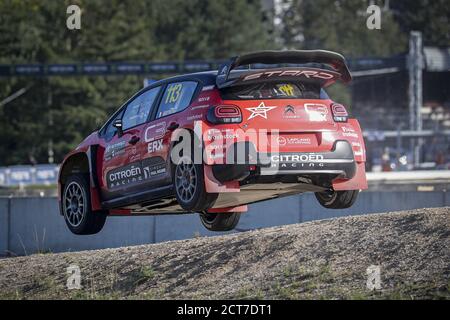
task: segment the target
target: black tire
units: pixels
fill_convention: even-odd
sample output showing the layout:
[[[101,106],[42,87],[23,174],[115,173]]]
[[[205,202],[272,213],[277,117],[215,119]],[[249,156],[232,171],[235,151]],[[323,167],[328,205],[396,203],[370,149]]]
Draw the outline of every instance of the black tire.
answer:
[[[62,207],[64,218],[68,227],[72,233],[79,235],[89,235],[98,233],[103,227],[106,221],[107,213],[103,211],[92,211],[91,206],[91,201],[89,189],[89,180],[88,176],[80,174],[70,175],[65,184],[62,196]]]
[[[179,163],[174,166],[172,179],[175,193],[178,202],[183,209],[190,212],[199,212],[204,211],[212,207],[218,196],[218,193],[207,193],[205,187],[203,165],[201,164],[194,164],[190,157],[182,157],[179,162]],[[189,169],[189,177],[185,177],[181,176]]]
[[[200,218],[202,223],[205,228],[211,231],[229,231],[234,229],[237,225],[240,219],[241,213],[207,213],[205,212],[200,214]]]
[[[347,191],[342,191],[320,192],[316,192],[315,195],[320,204],[324,207],[330,209],[343,209],[351,207],[355,202],[359,194],[359,190],[349,190]]]
[[[202,152],[201,148],[195,147],[202,144],[195,140],[195,136],[191,134],[190,150],[189,154],[183,155],[182,152],[178,155],[180,158],[178,162],[173,164],[172,173],[172,182],[176,198],[180,206],[185,210],[189,212],[201,212],[205,211],[213,206],[218,197],[218,193],[207,193],[206,191],[204,177],[204,169],[203,164],[195,164],[193,160],[195,152]],[[189,182],[195,181],[195,185],[191,191],[192,192],[191,196],[187,197],[186,194],[183,195],[182,189],[187,190],[184,188],[180,188],[180,170],[183,163],[192,167],[192,175],[193,179]],[[182,140],[178,143],[189,143]]]

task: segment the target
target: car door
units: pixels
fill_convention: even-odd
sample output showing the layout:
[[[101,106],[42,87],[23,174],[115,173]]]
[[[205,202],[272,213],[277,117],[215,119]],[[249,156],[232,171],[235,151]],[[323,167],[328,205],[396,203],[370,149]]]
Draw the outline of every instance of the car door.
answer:
[[[144,170],[142,166],[142,158],[147,152],[147,146],[144,141],[144,130],[150,116],[153,107],[160,93],[161,87],[156,87],[145,91],[128,102],[121,112],[113,119],[106,129],[105,142],[105,148],[103,156],[102,169],[102,195],[103,199],[108,200],[118,197],[129,195],[139,190],[140,185],[146,182],[150,177]],[[121,120],[122,132],[114,127],[114,123],[119,119]]]
[[[146,126],[144,134],[144,140],[147,145],[147,152],[142,162],[144,170],[148,171],[152,178],[150,182],[152,188],[171,183],[170,160],[170,149],[172,132],[179,127],[179,124],[186,121],[184,111],[189,106],[198,87],[198,82],[194,81],[182,81],[167,84],[159,104],[153,113],[153,120]]]

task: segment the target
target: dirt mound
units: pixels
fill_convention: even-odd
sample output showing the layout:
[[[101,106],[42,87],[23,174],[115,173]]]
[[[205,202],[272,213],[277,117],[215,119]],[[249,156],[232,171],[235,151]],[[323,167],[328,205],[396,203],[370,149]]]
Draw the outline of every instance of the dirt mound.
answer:
[[[118,299],[122,298],[153,299],[191,298],[210,299],[254,298],[267,299],[363,299],[396,298],[401,299],[450,298],[450,207],[433,209],[426,209],[340,218],[265,229],[225,236],[195,239],[114,249],[70,253],[37,255],[0,260],[0,298],[51,299],[55,298],[72,299]],[[67,290],[67,268],[71,265],[79,266],[81,273],[81,290]],[[374,280],[370,284],[377,286],[376,267],[380,270],[380,289],[369,290],[367,286],[367,268],[375,266]]]

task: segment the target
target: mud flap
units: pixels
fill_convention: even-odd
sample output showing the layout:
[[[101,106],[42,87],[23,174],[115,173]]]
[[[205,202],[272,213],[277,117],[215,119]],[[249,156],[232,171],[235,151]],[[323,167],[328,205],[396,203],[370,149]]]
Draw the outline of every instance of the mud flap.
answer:
[[[247,205],[243,205],[241,206],[234,207],[218,208],[212,208],[206,211],[209,213],[244,213],[248,211],[248,207]]]
[[[89,176],[90,186],[91,208],[93,211],[97,211],[102,210],[100,193],[97,173],[98,149],[97,145],[89,146],[89,147],[86,153],[88,159],[89,167]]]
[[[334,190],[338,191],[349,190],[364,190],[368,189],[368,187],[365,170],[365,163],[363,162],[358,162],[356,168],[356,172],[355,176],[351,179],[349,180],[337,179],[333,181],[332,185]]]
[[[204,174],[205,188],[207,193],[219,193],[236,192],[240,192],[240,188],[239,183],[238,181],[233,181],[221,183],[215,178],[213,173],[212,166],[208,165],[203,165],[204,167]]]

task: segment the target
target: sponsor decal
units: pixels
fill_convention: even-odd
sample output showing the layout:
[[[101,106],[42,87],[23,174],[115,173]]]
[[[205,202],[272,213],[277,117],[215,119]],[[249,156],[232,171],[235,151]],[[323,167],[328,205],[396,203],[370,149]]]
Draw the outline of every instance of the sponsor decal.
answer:
[[[129,158],[129,162],[133,162],[139,160],[140,156],[137,154],[135,155],[131,155]]]
[[[276,106],[265,106],[264,102],[261,102],[259,106],[257,107],[249,108],[245,108],[248,110],[252,113],[247,120],[249,120],[259,116],[265,119],[267,119],[267,113],[271,110],[276,108]]]
[[[212,159],[221,159],[225,157],[226,156],[222,153],[212,153],[208,156]]]
[[[125,153],[126,143],[125,141],[121,141],[107,146],[105,152],[104,156],[104,160],[108,161],[117,156]]]
[[[355,132],[355,130],[353,128],[349,127],[341,126],[343,127],[341,127],[344,132]]]
[[[205,147],[211,150],[223,150],[224,146],[223,144],[215,144],[213,143],[208,145]]]
[[[142,161],[138,161],[128,165],[112,170],[107,173],[107,183],[108,189],[114,189],[119,187],[123,187],[144,181],[158,175],[162,174],[166,172],[166,165],[162,157],[153,157],[151,158],[147,158]]]
[[[187,117],[186,119],[189,121],[195,120],[202,119],[203,115],[202,114],[198,114],[196,115],[192,115]]]
[[[350,137],[358,139],[359,137],[359,136],[353,128],[349,127],[342,126],[342,133],[344,137]]]
[[[152,153],[157,152],[163,149],[163,139],[159,139],[148,143],[148,153]]]
[[[158,122],[160,123],[153,124],[146,128],[144,136],[145,139],[144,139],[147,144],[147,152],[149,153],[153,153],[162,150],[163,146],[163,138],[166,132],[166,122]]]
[[[143,168],[145,179],[151,178],[152,177],[166,172],[166,169],[164,164],[158,164],[160,165],[156,165],[144,167]]]
[[[309,120],[319,122],[323,121],[327,121],[328,109],[329,108],[325,105],[312,103],[314,104],[305,104],[304,107],[309,116]]]
[[[247,81],[259,79],[264,78],[288,77],[304,77],[309,79],[313,79],[330,80],[335,78],[336,74],[323,71],[315,70],[300,70],[279,70],[267,71],[259,73],[252,74],[244,77],[241,81]]]
[[[279,136],[281,137],[278,137],[277,141],[280,146],[291,145],[311,145],[311,140],[310,138],[290,137],[285,138],[287,137]]]
[[[287,143],[287,139],[281,136],[277,138],[277,143],[281,146],[285,146]]]
[[[271,165],[272,168],[285,169],[292,169],[311,168],[320,167],[320,168],[324,167],[325,164],[323,163],[284,163],[276,164],[276,163]]]
[[[271,157],[271,161],[276,163],[285,162],[300,162],[298,163],[305,162],[319,162],[324,160],[324,156],[319,154],[304,154],[286,155],[278,154],[276,155],[272,155]]]
[[[215,85],[212,85],[208,86],[204,86],[202,89],[202,91],[209,91],[214,89],[215,87]]]
[[[227,140],[233,140],[239,137],[238,133],[233,130],[225,130],[211,129],[206,131],[206,140],[209,141],[213,141],[220,140],[218,141]]]
[[[284,169],[291,170],[306,168],[324,167],[324,159],[323,155],[317,154],[307,154],[285,155],[278,154],[270,156],[271,164],[271,168]]]
[[[206,102],[210,100],[210,96],[205,96],[207,97],[202,97],[198,98],[198,102]]]
[[[138,160],[140,158],[140,154],[138,154],[137,149],[137,147],[135,146],[133,146],[130,151],[130,153],[129,162],[133,162]]]
[[[122,186],[128,185],[143,180],[141,164],[137,161],[136,163],[130,164],[110,171],[107,175],[107,183],[109,190],[117,187]]]
[[[363,156],[363,149],[360,143],[358,142],[352,142],[351,144],[353,148],[354,154],[356,156]]]
[[[158,157],[153,157],[142,160],[142,164],[145,179],[148,179],[166,172],[166,164],[163,159],[164,158]]]
[[[148,143],[153,141],[158,140],[163,138],[166,132],[166,122],[159,122],[161,123],[153,124],[146,128],[144,136],[144,140]]]

